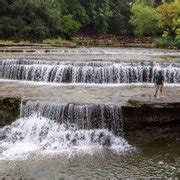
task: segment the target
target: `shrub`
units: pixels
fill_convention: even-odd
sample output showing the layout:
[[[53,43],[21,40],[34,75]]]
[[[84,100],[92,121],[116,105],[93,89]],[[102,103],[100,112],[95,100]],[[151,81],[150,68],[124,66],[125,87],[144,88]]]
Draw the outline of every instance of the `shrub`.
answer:
[[[174,43],[174,46],[178,48],[179,50],[180,48],[180,40],[176,40]]]
[[[159,48],[164,48],[173,47],[177,47],[179,50],[180,46],[180,40],[175,40],[171,38],[166,39],[164,38],[157,38],[159,39],[155,39],[153,42],[154,47]]]
[[[73,43],[67,40],[65,40],[59,37],[60,38],[54,39],[47,39],[43,40],[42,44],[43,43],[44,44],[57,45],[73,45]]]
[[[154,45],[154,47],[159,48],[167,48],[168,47],[170,42],[166,39],[162,38],[157,38],[159,39],[155,39],[153,43]]]

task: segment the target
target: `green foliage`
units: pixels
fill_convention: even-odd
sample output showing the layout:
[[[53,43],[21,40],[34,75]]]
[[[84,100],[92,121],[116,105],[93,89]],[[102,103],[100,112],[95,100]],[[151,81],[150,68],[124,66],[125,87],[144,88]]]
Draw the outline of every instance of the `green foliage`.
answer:
[[[116,35],[127,35],[131,34],[132,27],[131,26],[128,22],[130,18],[131,13],[130,8],[130,3],[126,0],[111,0],[110,3],[110,8],[112,11],[112,16],[110,17],[109,26],[109,32]]]
[[[60,37],[56,39],[48,39],[42,40],[44,41],[41,43],[45,44],[56,45],[73,45],[75,44],[71,44],[73,43],[69,41],[61,38]]]
[[[143,5],[139,4],[133,4],[132,8],[132,12],[133,14],[129,22],[134,26],[134,33],[135,35],[144,36],[155,35],[157,31],[157,27],[156,25],[157,21],[157,17],[156,13],[154,9],[148,6]]]
[[[175,34],[175,40],[178,41],[176,40],[180,41],[180,18],[178,18],[174,25],[175,25],[176,29]]]
[[[114,47],[119,47],[120,45],[120,43],[118,41],[114,40],[110,40],[104,39],[100,40],[84,39],[79,39],[81,40],[77,40],[76,43],[75,41],[76,45],[81,46],[86,46],[90,47],[92,46],[107,47],[107,46]]]
[[[175,40],[178,41],[179,40],[180,42],[180,28],[177,28],[176,31],[176,35]]]
[[[154,45],[154,47],[159,48],[166,48],[172,44],[172,40],[161,38],[157,38],[159,39],[155,39],[153,43]]]
[[[174,38],[178,22],[178,18],[180,14],[180,7],[178,3],[173,2],[168,4],[167,3],[163,4],[158,7],[157,7],[156,11],[158,15],[158,25],[163,31],[167,31],[169,36],[173,36]]]
[[[153,7],[159,6],[160,5],[164,3],[169,3],[175,1],[173,0],[136,0],[135,2],[138,4],[147,5]]]
[[[180,40],[175,40],[172,38],[166,38],[168,39],[162,38],[159,38],[155,39],[153,43],[154,45],[154,47],[159,48],[164,48],[177,47],[179,50],[180,46]]]
[[[136,0],[136,3],[139,4],[144,5],[153,6],[155,2],[154,0]]]
[[[64,35],[66,35],[66,36],[74,33],[77,32],[77,31],[80,27],[80,23],[74,20],[73,21],[73,16],[71,15],[65,15],[67,16],[63,16],[60,21],[60,28],[59,28],[61,33]]]
[[[66,16],[62,14],[61,4],[61,0],[52,1],[50,0],[45,1],[41,0],[26,0],[28,1],[21,0],[11,1],[5,0],[1,0],[4,8],[0,10],[0,38],[3,39],[11,38],[12,39],[22,39],[36,41],[42,40],[49,37],[60,36],[58,35],[64,36],[68,36],[77,31],[80,27],[80,23],[74,20],[72,15],[67,14]]]
[[[68,9],[69,13],[73,15],[74,19],[80,23],[81,25],[81,27],[85,27],[86,25],[90,23],[90,18],[87,13],[85,7],[84,7],[79,3],[70,3],[68,7]]]
[[[179,49],[180,49],[180,40],[175,40],[174,45],[176,47]]]
[[[90,19],[90,23],[89,23],[97,32],[102,33],[106,33],[108,29],[109,25],[109,18],[111,17],[112,13],[110,9],[109,0],[100,0],[102,1],[96,0],[90,0],[88,1],[83,1],[83,6],[84,4],[87,13]]]
[[[178,19],[180,10],[178,4],[178,0],[175,2],[172,0],[13,0],[0,0],[0,4],[2,8],[0,8],[0,39],[5,40],[12,40],[16,42],[21,40],[37,42],[42,42],[45,38],[45,42],[56,44],[67,44],[59,37],[68,38],[74,34],[79,33],[83,33],[93,35],[110,33],[118,36],[131,35],[134,29],[134,35],[143,36],[147,36],[162,35],[163,39],[159,44],[166,44],[165,40],[172,38],[174,39],[173,44],[179,44],[180,34],[180,23]],[[78,43],[82,44],[103,46],[106,45],[110,45],[114,46],[115,43],[110,40],[92,40],[84,41]]]

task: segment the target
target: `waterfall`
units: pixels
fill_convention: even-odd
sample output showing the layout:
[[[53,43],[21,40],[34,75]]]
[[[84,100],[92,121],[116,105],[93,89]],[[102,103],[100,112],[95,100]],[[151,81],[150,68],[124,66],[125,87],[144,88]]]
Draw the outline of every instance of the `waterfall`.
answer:
[[[93,153],[102,150],[106,147],[111,151],[118,153],[124,153],[135,149],[123,138],[122,131],[122,126],[121,107],[108,105],[95,105],[91,104],[83,105],[44,102],[40,101],[29,101],[27,102],[22,102],[20,109],[20,118],[18,119],[9,126],[4,127],[0,131],[4,133],[5,138],[1,141],[0,148],[2,152],[0,155],[0,159],[7,159],[28,158],[29,154],[48,155],[63,153],[73,154],[80,153]]]
[[[29,101],[25,103],[22,103],[21,107],[21,111],[20,113],[21,117],[26,117],[30,116],[35,113],[43,117],[54,120],[59,123],[74,124],[78,125],[78,127],[85,129],[101,129],[105,128],[110,130],[116,134],[122,134],[122,121],[121,108],[120,106],[112,105],[87,104],[83,105],[72,104],[48,102],[40,101]]]
[[[161,69],[165,78],[165,83],[180,83],[180,67],[179,63],[161,63],[149,62],[129,63],[121,62],[117,63],[113,62],[100,62],[96,61],[82,62],[74,61],[76,62],[68,61],[47,61],[25,60],[21,59],[19,60],[5,60],[1,62],[0,67],[0,78],[6,79],[19,80],[31,81],[42,82],[65,83],[94,83],[98,84],[111,83],[115,84],[124,83],[153,83],[156,73]]]

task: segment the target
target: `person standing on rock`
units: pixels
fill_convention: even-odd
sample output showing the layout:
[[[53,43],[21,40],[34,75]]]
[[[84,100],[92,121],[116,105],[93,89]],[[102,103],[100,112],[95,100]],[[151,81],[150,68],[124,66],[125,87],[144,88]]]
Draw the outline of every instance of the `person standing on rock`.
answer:
[[[156,99],[158,91],[160,91],[160,97],[163,98],[163,90],[164,80],[164,76],[162,75],[162,71],[159,71],[157,75],[155,77],[155,91],[154,96]]]

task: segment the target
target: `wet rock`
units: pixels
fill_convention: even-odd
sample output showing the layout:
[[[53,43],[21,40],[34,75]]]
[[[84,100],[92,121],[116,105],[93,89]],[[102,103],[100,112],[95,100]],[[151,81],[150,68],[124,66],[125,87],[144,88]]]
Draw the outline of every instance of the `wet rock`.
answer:
[[[110,147],[111,145],[111,137],[109,136],[105,136],[103,139],[102,144],[103,146]]]
[[[74,145],[78,144],[77,143],[77,138],[76,140],[75,138],[71,140],[71,144]]]
[[[128,103],[130,103],[127,105],[122,107],[123,120],[124,130],[126,131],[136,129],[142,129],[149,126],[160,126],[164,124],[172,123],[176,123],[180,122],[180,95],[175,95],[172,97],[168,97],[168,96],[162,99],[155,99],[148,95],[143,95],[139,96],[135,96],[129,99]]]
[[[1,97],[0,100],[0,127],[4,127],[3,126],[11,124],[12,122],[18,118],[19,114],[19,108],[21,101],[21,99],[17,97],[13,98],[3,97],[5,98]]]
[[[5,130],[1,130],[0,128],[0,140],[5,138]]]

